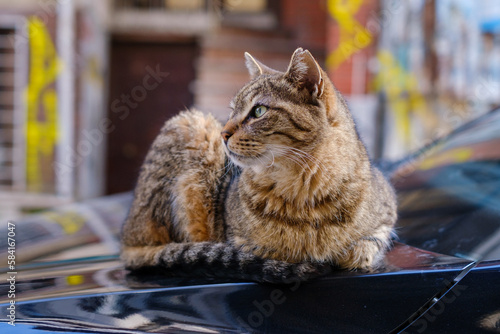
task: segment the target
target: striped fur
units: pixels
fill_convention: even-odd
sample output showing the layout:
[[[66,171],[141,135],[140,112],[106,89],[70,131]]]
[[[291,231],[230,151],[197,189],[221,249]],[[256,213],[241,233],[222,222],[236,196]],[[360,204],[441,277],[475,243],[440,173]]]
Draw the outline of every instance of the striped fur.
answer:
[[[171,243],[165,246],[131,248],[124,251],[124,257],[135,259],[136,263],[129,263],[129,269],[138,269],[148,267],[157,267],[167,276],[229,278],[271,283],[289,283],[303,281],[323,275],[331,271],[333,267],[326,263],[313,263],[307,262],[295,263],[266,259],[256,256],[250,252],[244,252],[239,247],[235,247],[228,243],[199,242]]]
[[[230,104],[233,110],[224,128],[212,117],[195,110],[183,112],[166,123],[150,150],[141,171],[132,207],[122,232],[122,257],[130,269],[148,266],[160,267],[175,275],[223,276],[271,282],[308,279],[325,272],[328,265],[351,269],[371,270],[377,266],[389,246],[396,215],[396,202],[392,188],[379,171],[371,165],[364,146],[359,137],[345,101],[307,50],[297,49],[286,72],[273,71],[246,53],[246,61],[252,80],[239,91]]]

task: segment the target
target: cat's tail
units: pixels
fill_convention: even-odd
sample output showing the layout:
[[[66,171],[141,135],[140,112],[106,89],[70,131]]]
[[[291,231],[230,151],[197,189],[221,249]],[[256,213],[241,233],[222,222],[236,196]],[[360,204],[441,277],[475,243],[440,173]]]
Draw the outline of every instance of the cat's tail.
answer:
[[[274,283],[290,283],[308,280],[326,274],[332,270],[331,265],[322,263],[291,263],[269,259],[264,259],[247,252],[243,252],[238,248],[226,243],[195,242],[191,243],[172,243],[162,246],[128,247],[124,247],[121,256],[127,268],[132,270],[137,269],[154,267],[169,276],[187,277],[212,277],[238,279]]]

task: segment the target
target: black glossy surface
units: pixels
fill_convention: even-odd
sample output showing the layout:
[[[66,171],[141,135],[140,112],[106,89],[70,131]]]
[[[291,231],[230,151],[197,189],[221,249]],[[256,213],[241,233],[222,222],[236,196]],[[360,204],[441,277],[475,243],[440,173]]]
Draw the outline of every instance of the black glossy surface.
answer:
[[[388,332],[403,322],[418,308],[455,278],[469,262],[459,259],[423,251],[397,243],[386,259],[386,266],[375,273],[348,272],[340,271],[310,282],[294,285],[264,285],[246,282],[230,283],[219,280],[171,279],[147,273],[132,275],[123,270],[120,263],[113,259],[91,260],[72,263],[56,263],[46,266],[29,266],[20,269],[28,279],[18,282],[17,324],[21,325],[36,322],[40,328],[63,328],[75,330],[82,328],[99,332],[119,329],[126,330],[164,332],[196,332],[208,329],[218,332],[252,332],[321,333],[331,328],[341,331],[366,333]],[[0,319],[6,318],[4,303],[0,309]],[[3,285],[0,297],[5,298],[7,286]],[[28,333],[36,329],[25,327]]]
[[[447,333],[500,333],[500,262],[480,265],[462,280],[419,319],[411,326],[403,331],[406,333],[442,333],[445,329]]]
[[[176,329],[195,330],[196,325],[217,330],[229,330],[258,332],[313,333],[321,333],[330,328],[342,332],[378,333],[390,331],[405,319],[439,289],[445,285],[444,281],[453,279],[454,272],[434,272],[417,275],[392,275],[334,278],[325,279],[297,286],[265,286],[249,283],[210,285],[176,288],[146,292],[135,291],[91,297],[59,299],[19,305],[18,312],[23,317],[33,319],[63,319],[69,317],[80,326],[91,328],[108,327],[133,328],[141,330],[161,330]],[[409,285],[419,289],[407,289]]]
[[[429,151],[423,152],[419,158],[410,162],[408,166],[394,176],[393,180],[396,185],[399,197],[399,219],[397,225],[400,241],[410,245],[440,253],[477,260],[500,260],[500,110],[486,116],[465,126],[462,131],[458,131],[445,140],[441,141]]]

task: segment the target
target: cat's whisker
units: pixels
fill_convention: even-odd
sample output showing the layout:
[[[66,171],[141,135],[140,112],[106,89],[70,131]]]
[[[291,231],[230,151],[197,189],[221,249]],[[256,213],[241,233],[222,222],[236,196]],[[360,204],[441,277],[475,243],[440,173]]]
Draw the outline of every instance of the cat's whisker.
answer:
[[[286,159],[295,163],[302,168],[302,169],[304,172],[307,168],[311,173],[312,171],[312,170],[308,164],[307,163],[307,162],[293,154],[291,154],[288,152],[283,152],[282,156]]]
[[[217,172],[222,170],[226,170],[227,168],[232,166],[232,162],[231,159],[227,158],[226,160],[225,158],[225,162],[223,167],[219,169],[216,169]]]
[[[311,155],[305,152],[295,148],[283,145],[275,144],[268,144],[269,152],[272,156],[272,158],[265,156],[271,162],[267,166],[268,168],[274,166],[276,158],[276,154],[277,154],[295,163],[300,166],[304,170],[308,169],[310,173],[314,173],[314,171],[310,164],[313,164],[315,168],[325,173],[326,169],[323,164]],[[260,150],[250,148],[246,148],[246,152],[255,154],[255,156],[248,157],[259,160],[263,165],[262,156]]]
[[[304,162],[304,163],[308,168],[311,173],[313,173],[313,171],[307,159],[303,156],[297,153],[292,151],[291,154],[295,156],[299,159]],[[311,162],[315,165],[316,165],[312,160]]]
[[[268,168],[273,166],[275,162],[275,157],[273,152],[271,150],[270,152],[272,155],[272,161],[270,165],[266,167],[268,167]]]
[[[250,148],[246,148],[246,150],[247,152],[255,154],[255,156],[249,156],[248,158],[256,159],[268,168],[273,166],[275,162],[275,157],[274,152],[270,151],[272,158],[261,154],[260,150]],[[264,162],[262,158],[265,158],[269,160],[269,166],[265,161]]]
[[[256,156],[255,158],[263,165],[267,164],[265,162],[265,161],[262,160],[261,157]]]
[[[292,147],[283,145],[275,144],[270,144],[272,145],[286,150],[292,154],[293,154],[300,157],[302,159],[300,160],[305,159],[309,161],[315,165],[321,171],[326,174],[327,173],[327,169],[325,165],[318,159],[312,155],[302,150]]]
[[[229,159],[228,162],[226,162],[222,168],[214,170],[217,172],[219,172],[225,170],[227,171],[228,167],[230,167],[232,162]]]
[[[312,171],[309,165],[303,160],[299,158],[294,155],[287,154],[287,152],[284,152],[283,157],[289,160],[294,162],[302,168],[304,172],[308,168],[311,173]]]
[[[279,146],[274,146],[275,144],[272,144],[268,146],[273,146],[273,149],[281,153],[286,158],[295,162],[303,168],[304,171],[306,168],[312,173],[314,172],[313,171],[310,166],[304,158],[298,154],[294,152],[289,150],[287,146],[280,147],[281,145]]]
[[[290,152],[284,149],[276,147],[270,147],[270,150],[269,150],[274,156],[274,153],[278,154],[281,156],[290,160]],[[302,164],[305,162],[296,159],[292,160],[294,161],[298,164],[303,168],[305,169],[304,165]]]
[[[226,170],[224,174],[218,179],[221,180],[232,170],[234,170],[234,163],[229,159],[227,159],[227,162],[225,164],[223,169],[225,169]]]
[[[326,166],[318,159],[314,156],[302,150],[296,148],[290,147],[291,150],[310,160],[312,162],[316,164],[324,171],[326,170]]]

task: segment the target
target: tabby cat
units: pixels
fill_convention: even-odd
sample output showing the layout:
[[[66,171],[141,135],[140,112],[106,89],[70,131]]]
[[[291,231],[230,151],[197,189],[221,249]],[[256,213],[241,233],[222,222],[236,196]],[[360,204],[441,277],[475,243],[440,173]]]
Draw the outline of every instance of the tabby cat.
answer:
[[[307,279],[329,271],[332,265],[339,268],[371,270],[379,263],[390,243],[392,229],[396,219],[396,202],[392,188],[379,171],[371,165],[365,148],[359,137],[345,101],[309,52],[300,48],[295,51],[285,74],[267,67],[246,53],[246,64],[252,80],[236,94],[230,105],[232,111],[228,123],[223,127],[212,117],[195,110],[185,111],[167,122],[154,142],[142,166],[131,209],[122,231],[122,257],[128,268],[155,267],[173,275],[218,276],[276,282]]]

